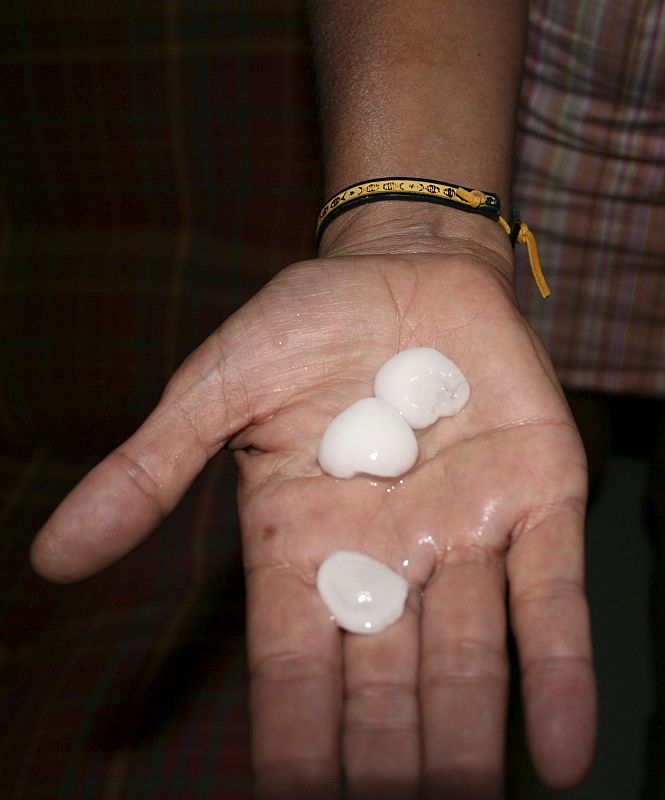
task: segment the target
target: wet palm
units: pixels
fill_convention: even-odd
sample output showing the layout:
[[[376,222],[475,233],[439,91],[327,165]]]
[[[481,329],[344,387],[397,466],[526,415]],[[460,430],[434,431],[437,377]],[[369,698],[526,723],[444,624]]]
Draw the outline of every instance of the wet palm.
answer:
[[[351,794],[405,797],[423,780],[437,794],[486,797],[499,793],[507,680],[505,592],[508,580],[510,619],[520,650],[529,729],[535,761],[547,779],[561,785],[575,779],[586,766],[592,742],[593,693],[586,607],[582,591],[582,535],[586,472],[580,443],[548,361],[518,312],[506,285],[488,265],[467,257],[421,256],[317,260],[287,269],[219,329],[182,367],[170,383],[158,408],[139,431],[85,479],[50,520],[35,547],[35,563],[46,575],[65,581],[96,570],[136,544],[176,502],[207,459],[226,442],[236,451],[242,477],[239,500],[248,586],[248,634],[252,689],[253,749],[260,793],[323,797],[338,790],[342,765]],[[416,346],[434,346],[457,362],[471,384],[471,399],[463,412],[418,434],[421,457],[412,472],[395,481],[358,477],[344,482],[322,474],[316,460],[316,447],[327,422],[351,402],[371,394],[375,370],[397,351]],[[412,586],[407,612],[397,624],[378,636],[343,635],[330,620],[314,585],[320,561],[336,549],[359,549],[403,572]],[[77,526],[83,512],[94,520],[95,535]]]

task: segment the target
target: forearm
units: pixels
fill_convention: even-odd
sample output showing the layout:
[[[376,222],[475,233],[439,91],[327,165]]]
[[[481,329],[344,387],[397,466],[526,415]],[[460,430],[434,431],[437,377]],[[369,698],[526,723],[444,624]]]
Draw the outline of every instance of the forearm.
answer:
[[[516,107],[522,64],[527,0],[488,3],[484,0],[353,0],[310,0],[311,20],[321,98],[326,168],[326,187],[329,194],[357,180],[394,175],[435,178],[499,193],[505,206],[509,198]],[[434,214],[423,202],[409,205],[409,214]],[[386,215],[386,209],[372,209],[372,215]],[[478,219],[458,223],[476,226]],[[446,221],[450,216],[445,210],[440,214]],[[490,227],[485,219],[480,231]]]

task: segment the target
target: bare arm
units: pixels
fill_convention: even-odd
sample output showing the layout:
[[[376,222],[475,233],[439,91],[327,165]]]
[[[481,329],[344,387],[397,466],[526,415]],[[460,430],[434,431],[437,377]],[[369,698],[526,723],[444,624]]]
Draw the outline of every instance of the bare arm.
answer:
[[[311,21],[320,87],[328,194],[358,180],[395,175],[434,178],[497,192],[507,207],[509,198],[515,116],[522,65],[527,3],[521,0],[490,4],[481,0],[443,2],[436,0],[371,0],[359,4],[350,0],[310,0]],[[423,203],[379,203],[346,213],[331,225],[324,241],[324,253],[375,239],[385,233],[394,244],[399,231],[407,231],[405,241],[413,242],[415,233],[469,238],[470,246],[484,245],[499,250],[510,272],[510,256],[505,235],[492,221]]]
[[[546,782],[562,787],[577,781],[588,766],[593,747],[594,691],[588,618],[583,588],[584,453],[548,357],[516,308],[510,286],[512,256],[506,234],[491,220],[426,203],[381,203],[356,208],[333,222],[322,239],[322,258],[288,267],[224,323],[175,373],[156,409],[135,433],[80,483],[48,520],[33,546],[33,563],[44,576],[67,583],[104,568],[140,542],[176,504],[208,459],[225,445],[235,450],[241,474],[239,502],[248,595],[247,628],[253,756],[258,797],[339,797],[343,785],[350,797],[452,797],[488,799],[501,796],[508,672],[505,631],[510,623],[519,649],[529,737],[536,765]],[[400,173],[442,179],[497,192],[508,202],[513,125],[524,34],[524,2],[377,0],[328,2],[313,0],[311,9],[322,91],[329,192],[360,179]],[[320,472],[315,453],[328,420],[352,402],[370,395],[376,370],[397,351],[416,346],[436,347],[460,365],[473,389],[466,411],[419,434],[420,458],[398,487],[361,477],[342,482]],[[405,572],[411,589],[407,612],[393,628],[374,638],[340,634],[315,589],[318,565],[335,549],[359,550]]]

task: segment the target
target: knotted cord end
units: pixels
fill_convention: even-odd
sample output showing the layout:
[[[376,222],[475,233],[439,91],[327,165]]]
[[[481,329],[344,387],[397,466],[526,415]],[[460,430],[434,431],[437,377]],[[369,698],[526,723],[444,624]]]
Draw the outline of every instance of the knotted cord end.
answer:
[[[517,234],[516,241],[522,244],[526,245],[529,262],[533,277],[542,297],[545,298],[549,297],[551,293],[542,268],[536,241],[535,236],[525,223],[521,222]],[[502,217],[498,217],[497,221],[508,235],[511,236],[511,227],[507,221]]]

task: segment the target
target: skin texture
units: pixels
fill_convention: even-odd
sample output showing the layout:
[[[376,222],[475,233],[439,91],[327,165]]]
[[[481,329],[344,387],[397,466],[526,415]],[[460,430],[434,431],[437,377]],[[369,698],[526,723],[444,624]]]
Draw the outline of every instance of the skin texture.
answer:
[[[585,455],[546,355],[517,311],[500,263],[466,253],[425,252],[395,256],[334,256],[291,266],[227,321],[179,369],[147,422],[81,482],[58,508],[33,545],[33,564],[43,576],[66,583],[105,567],[140,542],[176,503],[208,458],[226,444],[235,450],[241,476],[239,499],[248,594],[248,630],[254,763],[258,797],[338,797],[344,779],[350,797],[414,797],[422,784],[432,797],[490,798],[500,796],[507,683],[506,628],[511,625],[519,647],[529,735],[535,764],[547,781],[560,787],[576,781],[587,767],[593,746],[594,695],[587,611],[583,591],[582,533],[586,485]],[[420,459],[403,484],[360,477],[340,481],[321,473],[316,461],[317,444],[327,422],[340,410],[370,392],[377,368],[400,349],[429,345],[449,354],[467,375],[473,394],[464,412],[419,433]],[[315,586],[317,566],[336,549],[361,550],[395,568],[408,558],[409,600],[404,618],[375,638],[344,634],[331,622]]]
[[[503,0],[500,4],[481,0],[385,0],[310,0],[311,27],[318,78],[328,196],[355,181],[393,175],[430,177],[497,192],[503,203],[508,204],[511,179],[514,127],[526,27],[526,0]]]
[[[325,230],[320,259],[290,266],[226,322],[180,367],[147,423],[85,478],[56,511],[34,543],[33,564],[42,575],[56,581],[76,580],[109,564],[140,542],[175,505],[206,461],[224,445],[235,450],[241,477],[239,499],[247,589],[253,756],[259,798],[348,797],[391,799],[426,796],[470,800],[500,797],[508,678],[506,635],[510,624],[518,645],[529,738],[535,765],[546,782],[561,787],[577,782],[590,764],[595,731],[595,696],[587,609],[583,591],[583,527],[587,471],[580,440],[547,356],[516,308],[510,284],[514,264],[506,235],[490,220],[427,204],[381,202],[346,212]],[[498,192],[507,204],[526,5],[525,1],[439,0],[312,1],[312,28],[319,78],[329,194],[354,181],[393,174],[432,177]],[[369,394],[377,369],[399,350],[420,346],[435,347],[457,363],[472,387],[465,411],[418,433],[420,459],[402,483],[362,478],[340,481],[322,473],[315,458],[321,434],[334,415]],[[344,635],[330,620],[314,584],[318,565],[335,549],[361,550],[396,569],[408,559],[409,600],[400,623],[375,637]]]

